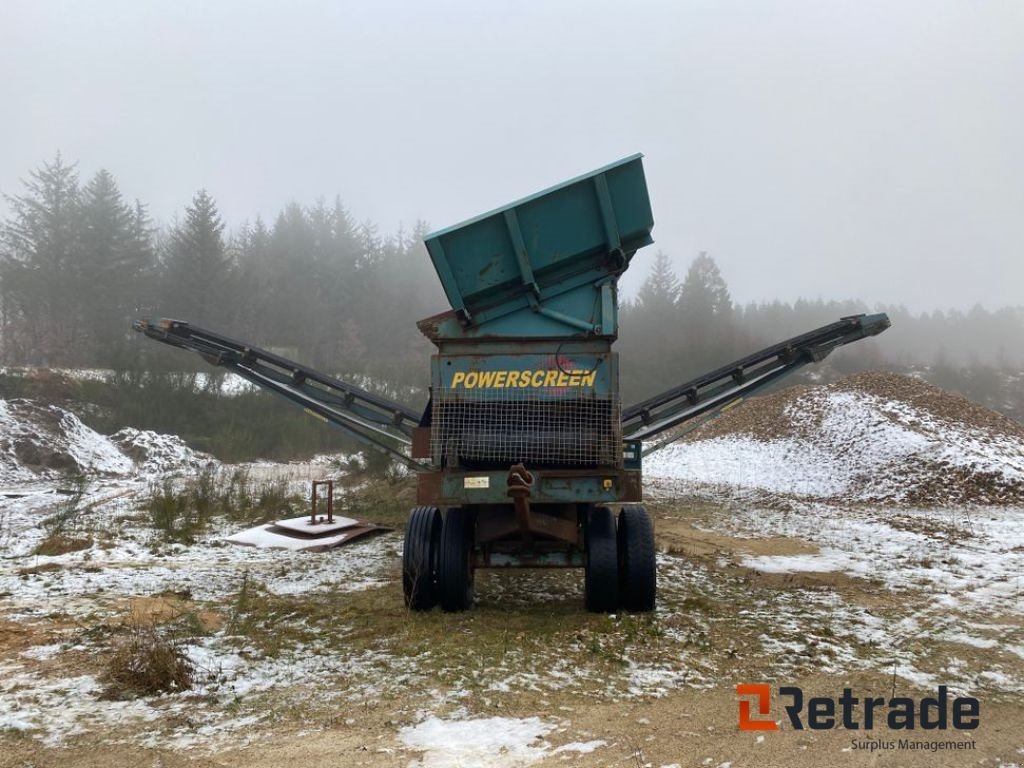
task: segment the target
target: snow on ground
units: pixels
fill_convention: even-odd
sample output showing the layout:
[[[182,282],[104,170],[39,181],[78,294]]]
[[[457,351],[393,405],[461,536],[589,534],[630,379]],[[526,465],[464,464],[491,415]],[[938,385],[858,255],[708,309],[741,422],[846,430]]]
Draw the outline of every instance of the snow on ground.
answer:
[[[350,547],[313,556],[227,545],[220,538],[230,527],[221,524],[192,546],[162,543],[154,531],[137,524],[137,500],[147,486],[143,480],[109,481],[91,488],[82,503],[92,504],[89,529],[98,542],[84,550],[48,557],[31,554],[43,536],[38,523],[59,499],[51,492],[0,501],[0,512],[6,528],[0,559],[0,598],[6,620],[40,627],[57,614],[79,627],[124,621],[131,597],[161,595],[186,595],[193,604],[219,606],[232,601],[246,582],[273,596],[363,590],[385,583],[400,553],[400,538],[394,534],[377,537]],[[102,654],[108,651],[99,639],[74,630],[59,634],[64,640],[31,647],[3,664],[0,691],[0,727],[27,730],[51,745],[82,732],[129,727],[137,728],[136,743],[185,747],[215,744],[228,737],[236,739],[256,721],[268,716],[230,715],[220,711],[259,694],[299,686],[310,680],[348,680],[330,694],[347,692],[351,700],[373,692],[364,681],[378,676],[381,665],[389,666],[395,681],[402,680],[401,664],[373,655],[337,654],[328,647],[296,645],[272,657],[242,645],[222,632],[188,641],[185,649],[197,668],[199,682],[192,692],[141,699],[130,703],[103,700],[101,685],[94,675],[50,676],[40,670],[61,667],[77,654]],[[187,714],[186,723],[169,731],[159,723]]]
[[[750,401],[644,460],[648,495],[668,500],[695,497],[724,505],[724,510],[700,523],[706,530],[738,539],[786,539],[815,545],[816,552],[738,555],[736,563],[761,574],[846,575],[880,595],[897,595],[903,601],[883,619],[837,602],[833,617],[848,613],[844,623],[890,655],[900,677],[925,685],[938,679],[967,687],[975,680],[1008,691],[1024,691],[1024,670],[1015,651],[1024,639],[1024,428],[1008,419],[920,381],[887,374],[864,374],[825,387],[795,388]],[[929,656],[927,642],[942,642],[967,655],[988,650],[991,666],[981,676],[977,667],[954,654],[945,666],[922,671],[920,660]],[[798,632],[787,638],[783,623],[761,641],[764,648],[781,656],[807,650]],[[844,656],[841,643],[834,650],[839,661]],[[998,627],[985,619],[1004,616]]]
[[[195,385],[197,390],[207,390],[215,385],[217,393],[227,396],[232,396],[257,391],[258,387],[247,380],[235,374],[223,372],[211,375],[205,372],[200,372],[195,375]]]
[[[387,595],[398,592],[399,532],[316,555],[228,546],[221,537],[238,529],[222,521],[191,545],[164,543],[140,513],[139,502],[153,482],[170,473],[193,473],[205,460],[171,438],[126,429],[106,439],[56,410],[5,403],[0,415],[2,478],[20,495],[0,499],[0,601],[6,620],[27,627],[49,626],[57,616],[69,625],[0,660],[0,728],[14,728],[54,745],[85,732],[109,732],[138,745],[204,749],[256,739],[297,709],[415,699],[397,736],[421,766],[465,765],[487,759],[522,766],[554,755],[576,757],[604,746],[596,740],[553,746],[564,725],[535,717],[488,717],[499,703],[528,694],[543,702],[560,695],[586,702],[654,699],[683,687],[703,689],[722,685],[723,670],[769,670],[779,679],[808,672],[840,675],[859,669],[890,670],[908,682],[1008,694],[1024,692],[1024,507],[941,505],[918,509],[907,502],[917,490],[935,488],[934,466],[976,483],[993,476],[996,495],[1024,478],[1016,437],[879,394],[827,388],[801,394],[786,416],[793,432],[751,429],[748,433],[706,434],[649,457],[647,491],[671,497],[691,493],[716,499],[719,506],[698,525],[736,541],[784,537],[803,542],[799,553],[722,555],[718,566],[669,551],[658,554],[659,606],[653,617],[592,617],[581,612],[580,574],[483,573],[478,578],[479,618],[451,625],[470,642],[486,637],[488,621],[504,622],[505,634],[487,639],[503,649],[484,664],[454,662],[432,647],[402,647],[385,631],[369,646],[351,647],[344,641],[356,624],[374,621],[372,613],[325,628],[283,609],[280,626],[303,630],[302,637],[270,653],[225,627],[188,639],[184,648],[199,672],[195,690],[125,702],[105,701],[96,669],[70,669],[76,658],[106,654],[106,641],[81,627],[116,625],[131,598],[181,594],[198,607],[227,613],[246,583],[274,596]],[[56,455],[93,468],[81,505],[93,543],[83,550],[47,557],[32,554],[45,534],[41,524],[62,501],[55,469],[25,460],[53,443]],[[244,468],[254,480],[281,480],[302,489],[310,479],[340,472],[344,457],[321,457],[305,464],[254,463]],[[850,576],[878,601],[864,606],[838,588],[760,585],[755,574]],[[530,644],[530,631],[509,638],[508,622],[531,616],[545,622],[543,611],[566,613],[548,650]]]
[[[242,572],[252,575],[272,594],[292,594],[313,589],[361,590],[382,583],[381,573],[399,550],[401,541],[395,535],[376,537],[352,548],[325,553],[316,559],[317,568],[311,572],[306,567],[310,562],[285,551],[228,545],[222,538],[239,527],[222,523],[193,545],[162,543],[155,531],[130,524],[137,511],[138,498],[148,487],[144,481],[99,485],[83,498],[83,506],[94,505],[87,528],[104,539],[86,550],[50,556],[32,554],[44,536],[38,522],[56,501],[53,493],[40,493],[17,499],[0,499],[0,510],[5,526],[4,560],[41,570],[26,577],[11,569],[0,570],[0,593],[16,594],[23,613],[51,611],[54,596],[61,596],[60,609],[70,614],[94,609],[94,598],[78,600],[78,596],[97,594],[113,595],[152,594],[167,590],[188,592],[200,600],[217,600],[237,588]]]
[[[736,505],[729,514],[717,519],[716,530],[739,536],[757,537],[786,536],[817,544],[820,552],[812,555],[747,557],[742,564],[763,572],[843,572],[856,577],[875,580],[896,591],[927,590],[944,608],[1024,610],[1024,508],[998,507],[939,509],[838,508],[822,504],[807,504],[794,511]]]
[[[429,717],[415,726],[402,729],[399,733],[399,740],[409,748],[423,753],[418,765],[424,768],[462,768],[469,765],[488,765],[497,768],[511,768],[529,765],[542,759],[551,752],[550,745],[542,740],[556,727],[535,717],[523,718],[494,717],[458,720],[447,720],[434,717]]]
[[[181,373],[176,375],[191,381],[196,391],[205,391],[215,388],[219,394],[230,396],[258,390],[256,386],[239,376],[222,370],[211,373],[207,371]],[[109,381],[119,374],[116,370],[101,368],[77,368],[13,367],[0,367],[0,375],[20,377],[30,377],[42,375],[53,375],[79,381]]]
[[[695,487],[754,489],[805,496],[831,497],[837,495],[849,481],[842,473],[837,473],[827,454],[793,439],[783,439],[766,442],[743,436],[735,436],[690,443],[679,443],[666,447],[645,460],[644,469],[647,476],[655,481],[680,481],[671,484],[665,483],[666,488],[679,492]]]
[[[105,475],[121,475],[129,473],[133,468],[133,462],[113,446],[110,441],[87,427],[73,414],[56,406],[39,404],[23,398],[0,402],[0,483],[32,481],[41,476],[53,476],[62,472],[77,471]]]
[[[109,437],[109,441],[121,452],[135,463],[136,470],[142,475],[155,475],[185,469],[197,469],[211,462],[211,457],[191,449],[177,436],[162,434],[147,430],[140,430],[132,428],[123,428]]]
[[[40,734],[43,743],[51,746],[59,744],[71,736],[129,721],[140,723],[150,722],[160,717],[160,712],[145,701],[104,702],[100,707],[95,704],[102,687],[92,675],[54,678],[23,670],[21,665],[0,665],[0,727],[27,732],[38,732],[42,723],[47,724]],[[54,712],[60,712],[60,717],[54,717]]]
[[[0,485],[5,491],[41,481],[46,482],[78,475],[93,477],[121,477],[162,473],[174,470],[194,468],[211,461],[210,457],[191,450],[179,437],[125,428],[109,438],[84,425],[76,415],[58,406],[38,403],[28,399],[13,399],[8,401],[0,400]]]
[[[787,498],[919,504],[1024,502],[1024,429],[1013,427],[1009,420],[975,406],[961,408],[955,395],[947,395],[950,407],[928,385],[902,377],[886,376],[884,394],[876,381],[858,388],[858,378],[827,387],[788,390],[748,402],[710,426],[645,458],[644,475],[667,493],[756,491]],[[761,418],[766,410],[777,418]]]
[[[936,680],[969,689],[979,673],[977,666],[967,669],[954,656],[945,667],[926,674],[919,669],[920,660],[942,659],[930,642],[939,641],[956,647],[985,649],[996,676],[981,677],[983,682],[1005,691],[1024,691],[1024,666],[1017,650],[1024,641],[1024,509],[992,507],[949,510],[912,510],[877,507],[844,508],[815,503],[784,510],[733,503],[706,526],[708,530],[735,537],[757,539],[781,537],[819,545],[818,553],[793,555],[744,555],[738,564],[762,574],[844,574],[858,580],[868,592],[895,596],[894,607],[885,620],[838,601],[826,620],[856,628],[851,640],[871,643],[896,661],[899,676],[922,685],[934,685]],[[764,648],[783,649],[775,641],[764,637]],[[801,633],[794,632],[795,643],[802,644]],[[805,595],[802,600],[816,600],[821,596]],[[998,624],[990,621],[995,615],[1003,618]],[[816,626],[801,619],[801,626]]]
[[[1020,653],[1010,655],[1018,662],[987,666],[979,679],[977,665],[953,653],[943,668],[921,667],[921,658],[935,654],[912,643],[927,632],[960,648],[990,653],[1024,646],[1011,591],[992,566],[995,541],[1012,541],[1021,519],[1017,512],[957,513],[921,512],[921,518],[953,542],[945,547],[956,563],[918,563],[929,533],[905,529],[917,518],[882,508],[827,520],[828,510],[822,504],[800,511],[730,509],[709,524],[737,538],[787,534],[822,544],[818,555],[749,557],[742,564],[770,572],[842,570],[859,577],[888,579],[886,589],[906,590],[908,608],[886,616],[844,600],[835,591],[795,589],[765,592],[751,600],[749,580],[726,576],[701,563],[667,553],[659,554],[659,605],[650,625],[622,616],[607,617],[601,630],[584,629],[592,620],[581,612],[578,573],[481,573],[478,585],[480,610],[527,611],[547,602],[551,611],[570,611],[561,645],[546,654],[514,639],[488,664],[437,664],[434,649],[409,650],[383,634],[372,648],[347,648],[344,622],[332,629],[333,642],[321,642],[319,631],[270,655],[224,629],[188,640],[185,647],[199,674],[195,690],[125,702],[104,701],[96,672],[56,673],[78,655],[96,656],[108,652],[102,640],[74,629],[52,635],[4,660],[0,727],[16,728],[53,745],[85,732],[110,732],[139,745],[208,750],[256,739],[293,708],[403,699],[415,691],[428,695],[434,709],[421,713],[399,738],[424,766],[472,763],[476,749],[498,750],[514,766],[556,754],[554,731],[509,724],[507,743],[481,745],[481,734],[496,735],[468,713],[454,715],[449,708],[474,700],[489,709],[509,695],[568,696],[583,702],[657,698],[681,687],[704,689],[721,685],[720,657],[729,647],[709,642],[721,623],[727,637],[745,638],[729,663],[769,664],[779,678],[808,669],[829,674],[894,665],[901,678],[926,686],[937,681],[968,688],[972,678],[992,690],[1021,691]],[[50,557],[30,554],[43,535],[37,523],[59,498],[51,492],[0,500],[9,533],[0,562],[0,600],[9,621],[42,626],[57,612],[78,627],[115,622],[131,597],[184,594],[196,605],[230,610],[245,579],[276,596],[354,593],[369,589],[395,590],[402,536],[396,532],[314,556],[225,545],[219,538],[232,527],[221,523],[191,546],[165,543],[138,518],[137,499],[147,486],[145,480],[109,478],[89,487],[90,521],[98,541],[86,550]],[[921,611],[909,596],[926,586],[922,573],[948,592],[951,602],[929,601]],[[1004,616],[1002,625],[965,624],[962,612],[990,606]],[[309,468],[297,464],[263,468],[276,477],[304,477]],[[730,607],[707,614],[685,607],[691,602]],[[566,745],[558,755],[583,753],[598,746],[581,740],[575,753]],[[887,514],[893,526],[880,526]]]
[[[498,768],[518,768],[530,765],[552,755],[559,755],[571,761],[575,756],[589,754],[609,744],[603,739],[567,743],[554,747],[545,737],[567,731],[568,723],[554,724],[536,717],[516,718],[498,716],[482,718],[459,717],[458,713],[450,718],[427,717],[418,724],[399,729],[398,740],[409,749],[420,753],[420,759],[409,764],[426,768],[462,768],[466,766],[486,765]]]
[[[385,633],[369,647],[346,647],[347,623],[339,621],[321,641],[325,628],[307,627],[301,615],[280,620],[307,639],[289,642],[271,654],[232,633],[229,626],[186,640],[185,649],[199,674],[193,691],[141,699],[129,704],[104,700],[98,669],[74,660],[108,655],[111,629],[125,622],[134,598],[185,599],[198,610],[212,610],[229,617],[245,583],[273,596],[341,595],[379,588],[400,590],[396,576],[401,550],[401,533],[390,533],[317,555],[228,546],[220,538],[234,528],[223,521],[191,545],[165,543],[139,514],[138,503],[148,487],[148,480],[132,477],[95,480],[83,497],[92,546],[52,557],[32,554],[45,534],[39,524],[62,499],[52,488],[16,498],[0,498],[0,514],[5,530],[0,557],[0,603],[5,619],[28,628],[50,626],[56,618],[68,628],[47,630],[37,643],[1,660],[4,676],[0,708],[0,728],[17,728],[52,745],[85,732],[101,732],[142,745],[208,749],[262,737],[252,723],[272,723],[298,708],[406,698],[411,690],[426,696],[442,712],[474,693],[491,702],[524,692],[615,700],[660,696],[680,686],[711,686],[715,665],[700,657],[699,646],[706,624],[696,615],[682,624],[678,604],[694,585],[710,581],[706,570],[684,567],[664,556],[665,600],[658,612],[667,630],[640,643],[623,645],[618,627],[627,617],[611,617],[602,632],[565,635],[572,647],[542,651],[515,641],[487,667],[435,662],[436,650],[399,646]],[[482,577],[479,590],[483,604],[535,607],[537,600],[557,601],[552,610],[569,610],[586,622],[577,574],[543,572],[537,575],[496,573]],[[651,655],[652,643],[665,643],[672,651]],[[300,465],[289,465],[298,478],[310,470]],[[510,745],[514,754],[531,754]],[[87,627],[108,627],[98,634]],[[278,466],[277,478],[288,470]]]
[[[186,371],[168,374],[179,382],[189,385],[197,392],[211,392],[228,397],[260,391],[258,387],[242,377],[223,369],[216,369],[192,372]],[[117,376],[118,372],[112,369],[90,368],[0,367],[0,375],[23,377],[50,375],[80,381],[109,381]],[[338,372],[327,373],[353,385],[388,397],[422,399],[427,394],[417,388],[396,386],[384,379],[363,374]]]

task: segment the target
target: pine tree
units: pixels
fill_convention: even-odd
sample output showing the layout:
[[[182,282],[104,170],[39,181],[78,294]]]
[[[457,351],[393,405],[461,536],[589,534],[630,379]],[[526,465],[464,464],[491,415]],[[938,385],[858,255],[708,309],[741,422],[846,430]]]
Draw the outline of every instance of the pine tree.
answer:
[[[232,315],[229,319],[229,326],[235,335],[260,339],[265,344],[272,343],[267,301],[272,289],[272,275],[269,248],[271,235],[261,217],[257,217],[254,224],[244,223],[232,240],[232,248],[237,254],[236,272],[232,287]]]
[[[726,283],[713,259],[705,252],[701,252],[690,265],[680,292],[680,303],[684,316],[701,323],[710,323],[717,321],[726,320],[732,316],[732,302]]]
[[[706,252],[702,252],[691,263],[680,291],[679,311],[679,326],[685,347],[686,360],[679,373],[688,377],[726,363],[737,356],[736,337],[733,321],[733,306],[727,285],[716,263]]]
[[[657,311],[674,307],[679,298],[680,286],[667,254],[659,250],[656,255],[650,273],[642,285],[637,295],[637,303],[641,308]]]
[[[133,318],[153,315],[157,310],[158,276],[153,268],[156,263],[155,228],[149,216],[145,205],[137,199],[132,207],[129,226],[130,238],[130,247],[134,268],[134,276],[130,283],[128,298],[128,310]]]
[[[317,317],[317,304],[314,294],[316,282],[316,267],[315,262],[316,238],[305,210],[295,202],[289,204],[278,215],[271,230],[268,247],[269,265],[269,291],[265,300],[271,336],[275,344],[301,357],[305,362],[315,365],[319,363],[308,356],[308,330]]]
[[[24,194],[7,198],[12,214],[0,230],[0,285],[2,289],[4,353],[8,360],[39,364],[58,364],[74,353],[78,340],[83,303],[76,277],[76,262],[80,245],[80,194],[77,171],[58,154],[53,161],[30,173]]]
[[[630,399],[641,399],[678,383],[679,360],[684,353],[683,344],[676,329],[678,310],[679,283],[668,256],[659,250],[634,303],[620,306],[620,338],[619,349],[623,362],[621,367],[634,373],[627,382],[625,394]]]
[[[134,208],[124,203],[114,177],[107,170],[100,170],[83,189],[81,203],[80,253],[74,268],[84,303],[83,319],[85,328],[89,335],[90,358],[102,364],[108,364],[116,355],[119,348],[129,336],[130,321],[139,309],[142,275],[150,264],[151,252],[149,227],[144,208],[137,202]]]
[[[163,305],[165,314],[213,327],[222,326],[230,313],[223,300],[230,290],[231,262],[224,241],[224,225],[213,199],[206,190],[199,190],[185,210],[185,220],[172,230],[164,262]]]

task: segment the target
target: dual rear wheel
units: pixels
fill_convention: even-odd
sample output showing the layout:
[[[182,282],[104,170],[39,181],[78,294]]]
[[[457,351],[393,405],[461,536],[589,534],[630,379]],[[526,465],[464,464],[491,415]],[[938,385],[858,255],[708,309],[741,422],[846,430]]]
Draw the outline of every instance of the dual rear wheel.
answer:
[[[443,517],[437,507],[417,507],[412,512],[407,525],[403,553],[403,590],[407,608],[420,611],[429,610],[439,603],[444,611],[462,611],[471,607],[473,596],[473,579],[472,554],[474,517],[470,510],[459,508],[450,508]]]
[[[442,521],[441,511],[437,507],[421,506],[413,509],[408,520],[403,549],[403,589],[406,606],[412,610],[430,610],[438,601],[438,588],[437,577]]]
[[[473,586],[474,582],[473,551],[475,516],[471,510],[462,507],[449,509],[444,517],[441,533],[439,570],[438,575],[438,592],[440,607],[447,612],[457,612],[469,609],[473,601]]]
[[[621,608],[631,612],[648,612],[654,610],[656,599],[656,568],[653,526],[648,513],[642,505],[633,504],[622,507],[617,522],[610,508],[597,506],[588,509],[585,524],[586,565],[585,570],[585,604],[588,611],[609,613]]]
[[[656,570],[653,527],[648,513],[641,504],[625,505],[616,519],[609,507],[588,506],[584,521],[585,571],[585,605],[588,611],[611,613],[621,608],[635,613],[654,610],[656,598]],[[475,516],[469,508],[451,508],[443,517],[438,508],[424,506],[413,509],[408,522],[403,553],[403,589],[407,607],[413,610],[429,610],[438,604],[447,612],[464,611],[472,606],[474,577],[473,554]]]

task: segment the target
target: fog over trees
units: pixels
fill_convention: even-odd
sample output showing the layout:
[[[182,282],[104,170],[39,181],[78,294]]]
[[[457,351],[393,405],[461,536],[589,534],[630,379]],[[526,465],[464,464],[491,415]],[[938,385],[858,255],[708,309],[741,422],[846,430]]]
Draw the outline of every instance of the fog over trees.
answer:
[[[180,318],[283,353],[319,368],[412,386],[424,385],[431,345],[419,335],[414,321],[448,308],[421,240],[428,226],[420,221],[412,230],[381,234],[371,222],[356,222],[341,200],[288,204],[270,223],[259,218],[231,228],[220,215],[214,194],[200,188],[172,222],[153,222],[143,201],[125,199],[112,172],[102,169],[83,181],[75,164],[58,155],[29,173],[20,192],[8,198],[9,216],[0,225],[0,357],[5,365],[160,370],[183,370],[203,365],[197,358],[147,343],[129,329],[134,318],[164,316]],[[899,306],[877,306],[855,298],[745,304],[735,302],[712,254],[696,254],[685,275],[676,275],[669,255],[649,249],[638,254],[631,269],[647,274],[634,297],[620,297],[623,391],[629,400],[649,395],[768,344],[857,312],[888,311],[894,326],[879,339],[838,351],[818,373],[828,378],[871,366],[914,372],[1020,417],[1024,407],[1020,370],[1024,362],[1024,307],[912,313]]]

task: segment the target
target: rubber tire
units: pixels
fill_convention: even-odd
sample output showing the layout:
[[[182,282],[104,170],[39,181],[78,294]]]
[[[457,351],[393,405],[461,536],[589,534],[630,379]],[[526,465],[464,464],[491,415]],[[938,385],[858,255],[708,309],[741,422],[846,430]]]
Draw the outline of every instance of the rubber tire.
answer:
[[[592,612],[611,613],[617,611],[619,586],[615,520],[612,511],[606,507],[594,506],[587,510],[585,522],[584,537],[586,559],[585,568],[585,608]]]
[[[626,610],[632,612],[648,612],[654,610],[656,602],[656,560],[653,525],[647,511],[641,504],[623,506],[619,516],[617,537],[620,586],[620,604]]]
[[[406,607],[416,611],[428,611],[436,605],[438,598],[438,561],[442,523],[441,513],[437,507],[421,506],[413,509],[407,523],[403,551],[403,589]]]
[[[438,589],[441,608],[447,612],[460,612],[470,608],[473,601],[473,581],[472,552],[474,537],[475,515],[473,510],[461,507],[447,509],[441,529]]]

